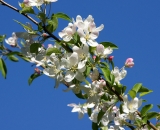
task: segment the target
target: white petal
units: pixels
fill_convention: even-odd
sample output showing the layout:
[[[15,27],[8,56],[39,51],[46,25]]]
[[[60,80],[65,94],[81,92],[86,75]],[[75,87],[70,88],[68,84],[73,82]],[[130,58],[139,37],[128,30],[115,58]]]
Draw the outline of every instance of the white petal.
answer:
[[[78,113],[78,117],[79,119],[83,118],[84,114],[85,113],[80,112]]]
[[[93,47],[95,47],[99,44],[94,40],[88,40],[88,44]]]
[[[75,52],[74,51],[70,57],[69,56],[69,61],[71,66],[74,66],[78,64],[78,54]]]
[[[100,31],[103,30],[104,26],[102,23],[100,26],[96,28],[96,31]]]
[[[71,71],[67,71],[67,72],[64,79],[66,82],[70,82],[74,79],[75,75],[75,73]]]
[[[85,35],[83,29],[79,28],[77,31],[80,37],[84,37]]]
[[[76,72],[76,74],[75,78],[80,81],[84,81],[85,78],[83,74],[79,72]]]

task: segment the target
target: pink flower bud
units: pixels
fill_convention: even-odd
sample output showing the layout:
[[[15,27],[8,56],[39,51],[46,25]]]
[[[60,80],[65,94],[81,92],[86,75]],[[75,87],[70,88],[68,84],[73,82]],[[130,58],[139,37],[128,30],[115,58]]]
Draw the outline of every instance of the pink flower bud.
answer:
[[[109,56],[108,59],[110,61],[112,61],[114,57],[115,56]]]
[[[35,70],[35,73],[40,74],[41,72],[42,71],[38,68],[33,69]]]
[[[96,50],[98,54],[103,54],[104,50],[104,46],[102,44],[98,44],[96,48]]]
[[[47,37],[49,35],[47,33],[43,33],[42,35],[43,37]]]
[[[94,61],[96,58],[96,56],[93,56]]]
[[[53,48],[53,45],[52,44],[48,44],[48,48]]]
[[[130,68],[134,66],[133,58],[128,58],[125,63],[125,67],[126,67]]]
[[[24,0],[23,2],[24,4],[28,4],[29,2],[29,0]]]

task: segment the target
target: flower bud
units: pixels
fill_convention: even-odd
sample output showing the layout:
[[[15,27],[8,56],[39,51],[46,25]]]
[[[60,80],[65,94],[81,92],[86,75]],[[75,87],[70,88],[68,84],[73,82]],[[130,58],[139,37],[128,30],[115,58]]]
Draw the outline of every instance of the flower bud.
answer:
[[[23,2],[24,4],[28,4],[29,2],[29,0],[24,0]]]
[[[125,63],[125,67],[126,67],[130,68],[134,66],[133,58],[128,58]]]
[[[114,57],[115,56],[109,56],[108,59],[110,61],[112,61]]]
[[[42,36],[43,37],[47,37],[49,35],[47,33],[43,33]]]
[[[33,69],[35,70],[35,73],[40,74],[41,72],[42,71],[38,68]]]
[[[93,56],[94,61],[96,58],[96,56]]]

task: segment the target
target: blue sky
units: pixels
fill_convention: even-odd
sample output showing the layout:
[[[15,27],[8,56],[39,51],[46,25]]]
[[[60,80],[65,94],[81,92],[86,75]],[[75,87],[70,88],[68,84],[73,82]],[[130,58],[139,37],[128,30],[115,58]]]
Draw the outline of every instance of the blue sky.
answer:
[[[77,1],[73,0],[63,1],[65,0],[60,0],[57,2],[52,4],[52,12],[62,12],[74,18],[78,15],[80,15],[84,18],[91,14],[94,17],[96,25],[104,24],[105,28],[100,34],[97,40],[98,42],[109,41],[114,43],[120,48],[112,53],[114,56],[114,61],[116,66],[121,67],[124,65],[126,58],[130,57],[134,58],[135,66],[131,69],[127,69],[128,73],[125,79],[121,83],[127,86],[129,91],[134,84],[140,82],[145,86],[154,91],[154,92],[141,98],[148,100],[147,104],[151,103],[155,105],[153,110],[158,110],[155,104],[160,104],[159,100],[160,82],[160,66],[159,68],[160,60],[160,50],[159,52],[160,44],[160,7],[159,9],[160,1],[156,0],[152,1],[148,0],[134,1],[125,0],[121,1],[115,0],[103,0],[99,1],[87,0],[81,0]],[[78,103],[82,101],[78,99],[70,92],[64,93],[62,90],[66,88],[62,85],[57,89],[53,88],[54,84],[54,80],[46,76],[42,76],[34,81],[30,87],[28,84],[28,77],[35,71],[31,64],[21,60],[17,63],[6,60],[8,71],[7,79],[5,81],[0,74],[0,130],[51,130],[55,129],[64,130],[68,129],[73,130],[87,130],[91,129],[91,123],[86,115],[83,119],[79,120],[77,113],[71,113],[71,108],[66,105],[70,103]],[[0,6],[0,34],[6,34],[9,38],[13,32],[18,32],[23,31],[22,27],[12,20],[15,19],[24,23],[30,21],[16,12],[14,12],[6,7]],[[67,21],[60,20],[58,30],[54,33],[58,37],[57,33],[67,26]],[[7,0],[7,2],[17,7],[18,7],[18,1],[14,0]],[[53,42],[49,42],[45,44],[52,43]]]

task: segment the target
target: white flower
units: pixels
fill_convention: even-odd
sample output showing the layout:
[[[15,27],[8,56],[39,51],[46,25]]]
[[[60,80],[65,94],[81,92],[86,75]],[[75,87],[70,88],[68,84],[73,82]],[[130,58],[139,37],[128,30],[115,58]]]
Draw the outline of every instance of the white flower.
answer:
[[[61,61],[63,62],[61,62],[65,69],[67,69],[64,80],[67,82],[70,82],[75,78],[80,81],[83,81],[84,80],[84,76],[83,73],[85,70],[86,69],[85,62],[82,61],[82,62],[78,60],[78,54],[75,52],[74,52],[70,55],[71,56],[66,58],[68,59],[62,58]]]
[[[140,100],[136,97],[130,101],[128,101],[128,97],[126,94],[124,97],[124,103],[122,107],[124,112],[128,114],[128,113],[132,113],[136,112],[141,105],[142,103],[142,99],[140,99]]]
[[[98,36],[99,35],[99,31],[101,31],[104,27],[103,23],[101,26],[100,26],[96,28],[96,26],[94,22],[94,20],[91,15],[88,16],[86,20],[83,21],[81,17],[81,16],[78,15],[76,19],[76,22],[75,23],[78,28],[78,30],[77,31],[80,37],[81,42],[84,44],[88,43],[89,45],[94,47],[98,45],[98,44],[95,40]]]
[[[98,69],[94,67],[93,70],[94,71],[90,74],[90,78],[92,79],[92,81],[98,80],[99,76],[99,74]]]
[[[94,51],[95,55],[96,55],[102,58],[106,58],[107,56],[113,52],[113,51],[110,47],[106,48],[103,48],[105,47],[101,44],[100,44],[98,45],[97,45],[95,53]]]
[[[77,105],[73,103],[71,104],[66,105],[72,107],[73,107],[73,108],[71,112],[78,112],[79,117],[78,115],[79,119],[83,118],[84,114],[88,112],[87,111],[86,107],[83,107],[85,106],[78,104],[80,105]]]
[[[48,2],[56,2],[58,0],[24,0],[24,3],[28,6],[41,6],[43,3]]]
[[[5,42],[11,46],[16,47],[17,45],[17,37],[14,31],[12,34],[12,37],[11,37],[7,39],[5,39]]]
[[[74,24],[70,23],[69,23],[67,27],[62,30],[62,32],[59,32],[59,35],[63,40],[67,42],[71,40],[73,37],[73,35],[76,31],[76,26]]]
[[[114,70],[111,71],[111,75],[112,73],[115,77],[115,83],[116,81],[119,85],[120,84],[120,80],[121,80],[126,76],[127,72],[124,68],[123,66],[123,68],[119,70],[119,68],[118,67],[114,67]]]

